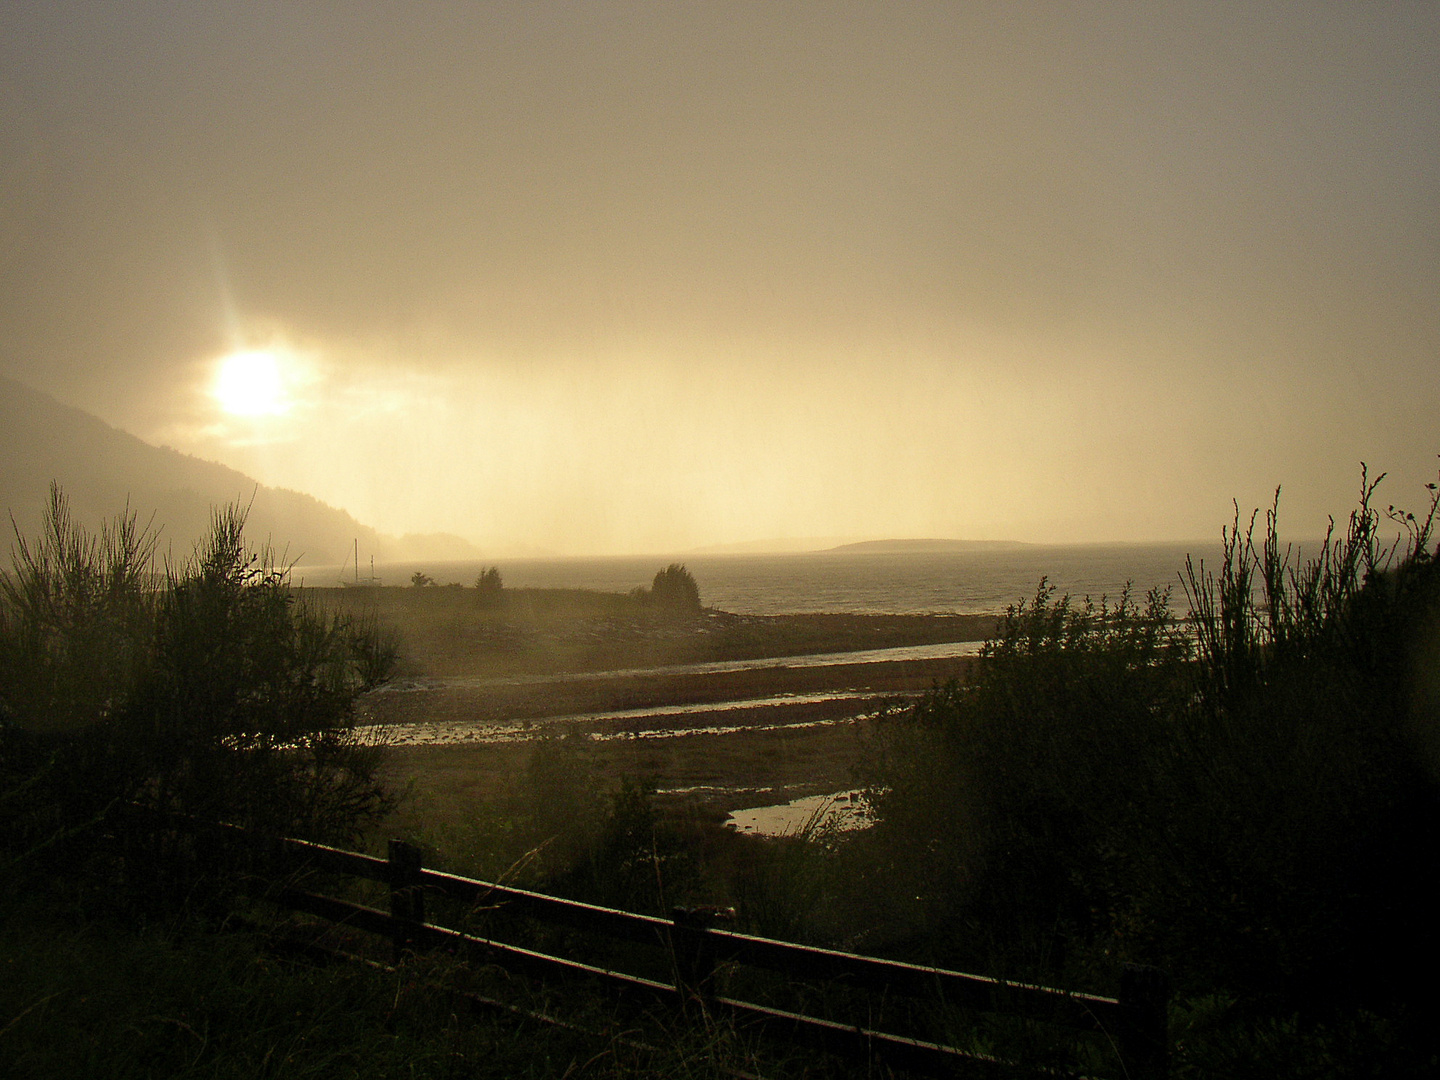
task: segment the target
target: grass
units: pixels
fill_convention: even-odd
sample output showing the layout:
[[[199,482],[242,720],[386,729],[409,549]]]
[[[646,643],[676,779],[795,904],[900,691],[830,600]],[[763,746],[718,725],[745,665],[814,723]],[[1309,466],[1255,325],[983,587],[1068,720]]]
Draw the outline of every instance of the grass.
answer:
[[[354,589],[308,588],[299,591],[326,611],[375,620],[400,640],[400,673],[489,677],[581,671],[601,671],[691,663],[762,658],[955,641],[982,641],[996,625],[995,617],[979,615],[856,615],[832,614],[749,616],[708,609],[692,615],[668,613],[621,594],[561,589],[505,589],[499,603],[470,588],[383,587]]]
[[[420,1006],[421,983],[346,966],[323,969],[285,963],[266,953],[261,940],[244,934],[189,934],[157,928],[141,931],[95,921],[78,929],[32,915],[16,918],[11,915],[4,930],[4,1014],[11,1018],[0,1040],[0,1068],[13,1077],[151,1077],[453,1076],[459,1064],[487,1069],[481,1075],[559,1075],[533,1058],[528,1045],[505,1054],[506,1043],[518,1043],[521,1034],[482,1024],[460,1026],[446,1011],[442,1019]]]
[[[282,958],[274,932],[242,931],[196,933],[180,924],[137,929],[131,923],[74,920],[11,902],[0,925],[0,1074],[20,1080],[59,1078],[391,1078],[730,1077],[758,1067],[754,1049],[731,1028],[700,1019],[625,1009],[584,989],[557,992],[518,986],[497,970],[445,958],[412,960],[394,970],[344,963],[321,967]],[[763,1063],[768,1076],[792,1075],[782,1054]],[[499,993],[512,1004],[476,1007],[476,997],[493,1003]],[[530,1014],[565,1016],[565,1023],[543,1023]]]

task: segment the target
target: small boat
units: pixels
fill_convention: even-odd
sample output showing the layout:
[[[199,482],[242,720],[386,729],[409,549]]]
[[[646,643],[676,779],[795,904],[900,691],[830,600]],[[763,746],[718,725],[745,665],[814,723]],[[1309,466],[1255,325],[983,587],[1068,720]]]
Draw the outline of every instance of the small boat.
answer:
[[[373,554],[370,559],[371,564],[369,577],[362,579],[359,574],[358,537],[354,548],[355,575],[353,580],[344,579],[342,566],[342,575],[339,583],[344,588],[377,588],[381,586],[381,580],[375,576]]]

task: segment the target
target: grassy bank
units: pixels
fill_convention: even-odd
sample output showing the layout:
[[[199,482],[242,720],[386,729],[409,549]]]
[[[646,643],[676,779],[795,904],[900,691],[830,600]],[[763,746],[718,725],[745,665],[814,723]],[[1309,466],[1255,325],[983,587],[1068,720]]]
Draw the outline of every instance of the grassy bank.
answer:
[[[373,621],[396,639],[400,654],[399,674],[473,677],[480,678],[614,670],[847,651],[944,642],[984,640],[996,626],[995,617],[976,615],[876,615],[806,614],[771,616],[740,615],[708,609],[693,614],[672,612],[645,605],[632,596],[582,590],[506,589],[496,595],[454,586],[453,587],[307,588],[299,592],[323,610]]]

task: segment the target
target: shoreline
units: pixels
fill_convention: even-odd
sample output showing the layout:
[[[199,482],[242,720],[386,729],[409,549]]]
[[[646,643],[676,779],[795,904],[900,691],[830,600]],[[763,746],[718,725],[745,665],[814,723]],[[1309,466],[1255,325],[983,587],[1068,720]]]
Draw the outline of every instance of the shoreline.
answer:
[[[306,590],[307,598],[336,613],[369,618],[399,637],[401,662],[396,685],[365,695],[358,720],[384,741],[384,729],[457,728],[448,739],[388,746],[385,773],[397,789],[413,793],[402,816],[427,829],[461,825],[523,786],[530,758],[542,740],[560,738],[581,747],[595,778],[610,786],[630,778],[654,785],[657,809],[721,823],[731,811],[846,788],[866,751],[868,720],[888,702],[901,703],[942,682],[966,677],[974,655],[923,655],[887,660],[879,650],[980,642],[994,632],[997,616],[812,614],[745,616],[711,610],[677,618],[641,608],[624,595],[557,590],[518,590],[501,605],[481,606],[475,590],[394,588],[363,590]]]
[[[740,615],[710,608],[694,613],[669,613],[640,605],[627,595],[576,590],[506,589],[500,601],[486,604],[475,589],[387,587],[368,589],[304,588],[299,595],[325,612],[374,621],[382,630],[395,634],[401,647],[397,676],[496,678],[572,674],[752,660],[983,640],[993,633],[1000,616],[937,613],[897,615],[843,614]]]

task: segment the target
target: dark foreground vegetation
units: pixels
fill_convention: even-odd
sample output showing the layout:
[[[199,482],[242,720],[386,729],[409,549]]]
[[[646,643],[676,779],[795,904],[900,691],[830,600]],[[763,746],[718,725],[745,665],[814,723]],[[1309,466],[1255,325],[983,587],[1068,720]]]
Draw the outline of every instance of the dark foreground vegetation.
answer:
[[[1305,560],[1280,545],[1277,518],[1234,520],[1219,567],[1188,566],[1184,584],[1194,619],[1178,623],[1165,594],[1090,603],[1039,591],[1007,614],[966,682],[939,687],[877,719],[856,769],[878,824],[850,835],[822,828],[763,843],[658,812],[642,776],[614,787],[598,781],[581,744],[541,741],[511,799],[479,805],[468,832],[427,835],[432,864],[655,914],[679,903],[734,904],[740,930],[1110,995],[1127,961],[1162,967],[1173,982],[1171,1076],[1433,1076],[1440,1064],[1434,1027],[1437,938],[1427,880],[1440,822],[1440,565],[1434,545],[1436,498],[1420,516],[1372,508],[1376,485],[1363,481],[1359,508]],[[355,736],[355,702],[386,675],[398,648],[371,624],[311,605],[243,546],[240,514],[225,513],[192,564],[154,576],[150,541],[130,520],[94,539],[73,528],[57,495],[45,535],[21,546],[0,598],[1,1072],[22,1076],[664,1076],[844,1074],[847,1067],[805,1054],[758,1057],[745,1033],[705,1019],[622,1016],[600,999],[442,960],[417,958],[395,970],[304,962],[300,928],[247,898],[246,866],[216,862],[153,822],[163,812],[348,844],[374,842],[397,797],[384,788],[380,751]],[[479,981],[520,1008],[558,1013],[571,1027],[540,1026],[515,1014],[461,1015],[446,988]],[[982,1025],[969,1045],[1046,1066],[1096,1068]],[[812,985],[812,1000],[839,1001],[844,988]],[[483,607],[504,607],[497,579]]]
[[[1099,605],[1056,598],[1043,583],[1033,600],[1013,608],[966,685],[940,688],[880,728],[870,789],[880,824],[856,845],[856,868],[873,876],[871,925],[891,922],[898,941],[944,963],[1033,972],[1036,979],[1102,987],[1117,961],[1144,961],[1169,970],[1181,996],[1174,1035],[1180,1064],[1225,1075],[1423,1074],[1437,1067],[1434,967],[1440,956],[1429,875],[1440,835],[1440,568],[1434,547],[1435,485],[1425,515],[1372,508],[1376,485],[1363,481],[1360,506],[1308,561],[1298,563],[1279,540],[1273,508],[1259,533],[1255,516],[1228,529],[1219,568],[1187,566],[1184,584],[1194,615],[1188,627],[1174,625],[1165,593]]]

